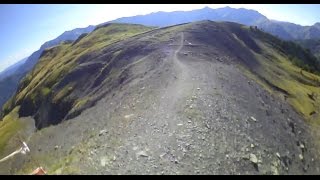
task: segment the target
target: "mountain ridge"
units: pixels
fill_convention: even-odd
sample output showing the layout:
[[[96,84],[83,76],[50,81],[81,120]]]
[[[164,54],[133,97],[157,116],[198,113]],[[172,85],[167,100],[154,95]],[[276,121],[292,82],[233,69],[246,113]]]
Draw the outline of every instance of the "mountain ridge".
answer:
[[[23,64],[24,64],[27,59],[27,58],[27,57],[20,60],[14,64],[12,65],[0,72],[0,80],[1,80],[11,75]]]
[[[202,20],[207,20],[230,21],[235,22],[247,25],[253,25],[257,26],[270,33],[286,40],[305,39],[320,38],[320,29],[316,28],[317,34],[310,34],[311,28],[316,27],[316,23],[311,26],[303,26],[289,22],[279,21],[269,19],[265,16],[255,10],[248,9],[242,8],[218,8],[214,9],[207,7],[195,10],[188,11],[184,11],[164,12],[162,11],[145,15],[140,15],[129,17],[125,17],[116,19],[108,22],[136,23],[137,23],[149,26],[161,26],[161,27],[170,25],[183,23]],[[241,19],[245,14],[248,19]],[[272,30],[278,26],[279,30]],[[267,22],[268,26],[263,25]],[[286,27],[290,25],[290,28]],[[170,17],[172,18],[165,18]]]

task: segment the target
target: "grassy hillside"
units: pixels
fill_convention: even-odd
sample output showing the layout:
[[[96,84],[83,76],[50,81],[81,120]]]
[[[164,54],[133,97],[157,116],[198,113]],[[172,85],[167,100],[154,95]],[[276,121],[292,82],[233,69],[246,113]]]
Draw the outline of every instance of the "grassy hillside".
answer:
[[[299,113],[306,119],[313,123],[320,123],[320,115],[319,117],[320,109],[320,90],[319,88],[320,84],[319,67],[319,63],[317,59],[308,52],[293,43],[283,41],[263,32],[258,31],[253,34],[256,39],[256,41],[263,50],[261,54],[254,53],[261,66],[256,69],[251,69],[251,76],[259,77],[254,79],[262,84],[273,93],[279,95],[280,98],[289,102],[295,109]]]
[[[300,40],[294,41],[299,44],[303,47],[305,48],[316,56],[319,60],[320,62],[320,39],[308,39],[304,40]]]
[[[151,30],[152,28],[139,25],[115,24],[108,24],[101,27],[97,27],[92,33],[79,37],[79,39],[74,42],[66,42],[54,47],[48,49],[43,52],[38,63],[35,67],[21,82],[18,88],[18,93],[4,105],[3,112],[7,115],[15,106],[20,105],[22,107],[19,112],[21,116],[25,116],[34,115],[43,104],[46,103],[46,107],[52,110],[49,114],[36,114],[36,119],[46,119],[42,116],[46,116],[49,122],[37,122],[36,125],[40,127],[46,126],[50,124],[56,124],[74,107],[78,109],[85,104],[86,97],[83,97],[82,91],[85,87],[82,86],[84,81],[88,81],[87,76],[91,73],[99,73],[94,70],[99,66],[103,66],[103,63],[94,63],[86,62],[86,64],[81,64],[84,60],[97,56],[104,47],[109,46],[114,43],[144,32]],[[66,77],[67,74],[73,74],[72,77]]]
[[[12,112],[5,116],[1,122],[0,120],[0,155],[3,155],[5,148],[10,140],[22,127],[22,123],[19,121],[18,108],[15,108]]]
[[[10,154],[21,147],[21,141],[28,141],[34,131],[34,122],[32,119],[28,118],[20,118],[18,113],[20,106],[16,107],[0,121],[0,159],[1,159]],[[11,162],[15,159],[11,158],[6,161],[7,162],[2,162],[0,165],[0,174],[2,174],[7,171],[10,167]]]

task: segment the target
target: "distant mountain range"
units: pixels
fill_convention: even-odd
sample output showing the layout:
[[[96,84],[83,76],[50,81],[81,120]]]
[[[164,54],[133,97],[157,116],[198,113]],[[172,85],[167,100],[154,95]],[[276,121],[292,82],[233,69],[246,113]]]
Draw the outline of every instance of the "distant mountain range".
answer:
[[[150,26],[159,26],[161,27],[190,22],[202,20],[223,21],[237,22],[238,23],[251,26],[256,26],[263,30],[281,38],[287,40],[305,39],[309,39],[320,38],[320,23],[317,23],[312,26],[303,26],[288,22],[283,22],[279,21],[271,20],[257,11],[241,8],[237,9],[228,7],[213,9],[206,7],[205,8],[196,10],[188,11],[162,12],[158,12],[145,15],[141,15],[129,17],[125,17],[114,20],[109,22],[130,23],[140,24]]]
[[[15,73],[18,68],[22,65],[24,64],[28,57],[25,58],[10,66],[6,69],[4,71],[0,72],[0,80],[1,80]]]
[[[222,21],[226,21],[237,22],[243,24],[249,25],[253,25],[261,21],[267,20],[267,18],[258,12],[253,10],[243,9],[236,9],[228,7],[223,8],[213,9],[206,7],[205,8],[196,10],[188,11],[161,12],[157,12],[145,15],[140,15],[129,17],[125,17],[114,20],[109,22],[128,23],[132,23],[141,24],[149,26],[159,26],[161,27],[185,23],[202,20]]]

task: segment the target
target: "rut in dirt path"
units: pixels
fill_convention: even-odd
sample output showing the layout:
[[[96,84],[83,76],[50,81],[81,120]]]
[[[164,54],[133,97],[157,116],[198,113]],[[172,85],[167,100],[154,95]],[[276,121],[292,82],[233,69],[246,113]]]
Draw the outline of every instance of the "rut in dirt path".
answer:
[[[180,38],[178,41],[179,45],[177,49],[173,52],[173,54],[169,57],[173,64],[173,72],[175,72],[175,80],[172,82],[170,84],[165,90],[163,94],[159,104],[161,109],[172,119],[168,123],[172,128],[176,126],[177,122],[173,121],[176,120],[177,112],[182,109],[181,108],[180,104],[181,105],[180,101],[182,101],[189,96],[192,91],[194,88],[194,82],[192,81],[192,77],[191,75],[192,71],[188,65],[184,63],[182,58],[181,60],[181,52],[184,46],[184,41],[185,41],[183,33],[179,33]]]
[[[164,97],[168,98],[165,103],[167,104],[167,107],[172,108],[178,99],[184,96],[186,91],[193,87],[189,86],[192,84],[191,77],[190,73],[191,74],[190,70],[187,65],[186,66],[178,56],[184,46],[184,35],[182,32],[180,35],[179,47],[175,51],[172,58],[173,62],[173,66],[176,73],[177,73],[176,80],[171,86],[167,88],[166,92],[164,93]]]

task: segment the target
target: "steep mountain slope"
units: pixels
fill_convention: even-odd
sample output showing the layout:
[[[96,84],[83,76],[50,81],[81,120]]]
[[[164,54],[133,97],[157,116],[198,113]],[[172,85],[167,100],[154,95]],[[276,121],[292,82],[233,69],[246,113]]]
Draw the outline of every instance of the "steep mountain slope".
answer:
[[[39,128],[58,123],[67,116],[73,116],[85,105],[91,101],[87,95],[90,93],[103,81],[110,72],[110,67],[113,67],[112,64],[106,64],[102,60],[105,56],[99,57],[101,49],[105,46],[150,29],[139,25],[134,26],[108,25],[107,23],[106,28],[98,28],[89,36],[82,36],[73,43],[64,43],[59,46],[53,47],[44,51],[38,64],[21,82],[15,97],[4,106],[4,113],[11,112],[11,106],[21,105],[20,115],[24,116],[35,115],[36,123]],[[92,58],[98,58],[97,62],[86,62]],[[121,49],[112,53],[118,54],[121,53]],[[130,51],[135,51],[138,49],[133,49]],[[93,96],[97,96],[96,92]],[[112,72],[116,74],[119,72]]]
[[[308,39],[304,40],[300,40],[294,41],[297,43],[301,45],[301,46],[310,50],[310,52],[320,59],[320,39]]]
[[[262,21],[256,24],[259,28],[263,29],[268,32],[277,36],[283,39],[290,40],[318,39],[320,38],[320,29],[319,25],[315,24],[311,26],[302,26],[297,24],[272,20],[267,20],[269,21]]]
[[[73,41],[77,39],[80,35],[85,33],[89,33],[95,29],[95,26],[89,25],[91,26],[89,26],[85,28],[77,28],[70,31],[67,31],[62,34],[56,38],[45,43],[41,46],[39,50],[33,53],[28,59],[25,64],[21,67],[20,71],[25,72],[27,72],[31,70],[38,61],[38,60],[40,56],[44,50],[53,46],[55,46],[59,44],[64,41]]]
[[[317,129],[319,106],[319,76],[303,70],[296,65],[302,62],[309,64],[315,63],[313,57],[299,47],[295,47],[259,30],[234,23],[203,21],[152,30],[140,25],[116,24],[108,24],[100,28],[72,43],[65,43],[47,50],[42,55],[38,64],[20,84],[18,92],[6,107],[7,118],[19,116],[25,118],[34,118],[36,128],[40,129],[26,138],[32,151],[29,156],[13,159],[5,166],[0,164],[1,173],[17,174],[29,172],[40,164],[47,169],[50,174],[319,174],[319,151]]]
[[[40,56],[45,49],[59,44],[60,43],[64,41],[73,41],[77,39],[81,34],[90,32],[96,27],[92,26],[89,26],[85,28],[77,28],[73,30],[65,32],[56,38],[45,43],[40,47],[40,49],[33,53],[26,59],[24,63],[20,64],[12,70],[9,76],[6,76],[6,79],[0,79],[0,87],[6,87],[1,89],[0,90],[0,109],[3,105],[15,92],[21,79],[31,70],[38,61]]]
[[[257,11],[241,8],[237,9],[228,7],[222,8],[212,9],[207,7],[202,9],[189,11],[162,12],[153,13],[145,15],[141,15],[137,16],[120,18],[110,22],[132,23],[136,23],[145,25],[150,26],[161,26],[161,27],[178,24],[197,21],[201,20],[224,21],[236,22],[247,25],[253,25],[257,26],[262,29],[285,40],[302,39],[309,39],[320,38],[320,27],[317,23],[312,26],[303,26],[292,23],[270,20],[258,12]]]
[[[17,71],[25,62],[27,58],[26,58],[11,66],[2,72],[1,71],[0,78],[0,107],[14,94],[19,82],[25,75],[25,73],[20,73],[22,72]]]

